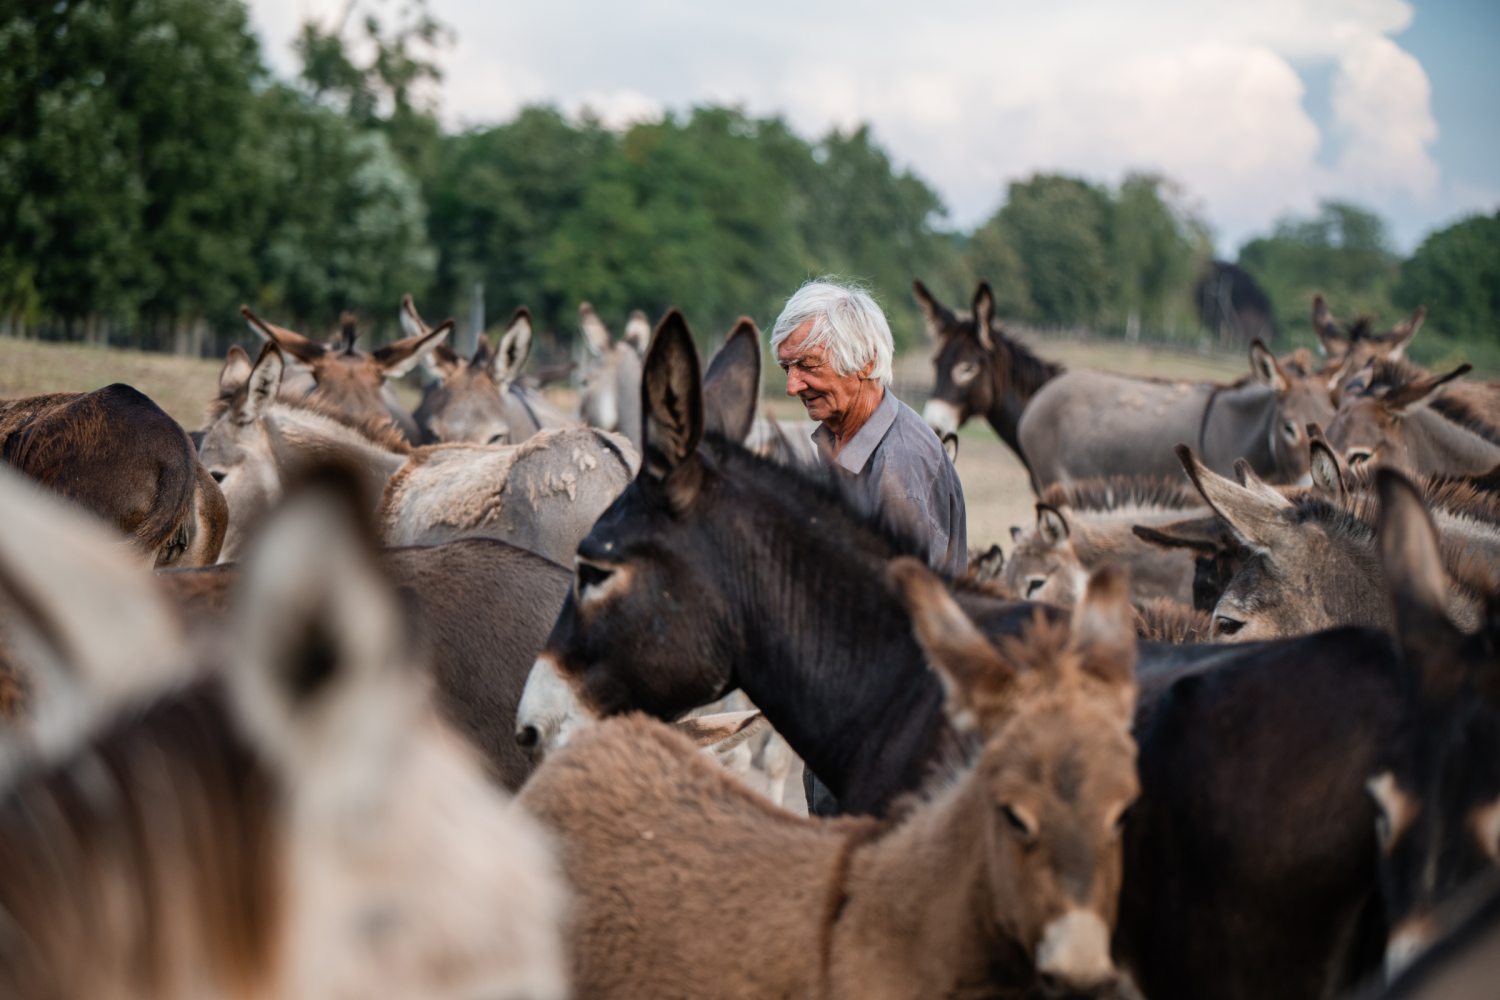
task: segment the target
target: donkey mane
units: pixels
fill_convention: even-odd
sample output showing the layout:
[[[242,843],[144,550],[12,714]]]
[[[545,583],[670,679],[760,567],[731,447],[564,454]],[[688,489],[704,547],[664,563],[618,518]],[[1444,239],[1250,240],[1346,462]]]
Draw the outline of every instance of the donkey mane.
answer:
[[[272,774],[235,725],[221,681],[200,681],[114,720],[61,760],[26,760],[9,779],[0,807],[0,861],[8,875],[0,883],[0,910],[14,929],[0,936],[0,993],[21,997],[103,992],[93,976],[130,968],[141,995],[178,995],[185,943],[202,947],[193,962],[219,974],[210,985],[230,995],[259,993],[272,966],[282,888],[276,818],[281,805]],[[112,944],[123,952],[80,964],[78,949],[106,948]],[[102,905],[80,906],[79,901],[92,899]]]
[[[800,469],[757,455],[714,430],[705,434],[703,443],[715,462],[732,475],[760,484],[771,494],[782,497],[795,497],[788,505],[811,516],[831,515],[834,520],[828,523],[847,523],[879,548],[888,549],[890,558],[906,555],[925,558],[925,548],[912,535],[888,518],[865,515],[851,505],[833,467]],[[982,587],[974,586],[975,592],[985,592]]]
[[[1125,507],[1152,507],[1171,510],[1197,509],[1203,506],[1202,498],[1187,481],[1179,483],[1156,476],[1113,475],[1063,483],[1053,483],[1043,491],[1039,502],[1054,507],[1068,507],[1077,511],[1109,512]]]
[[[400,454],[411,454],[412,446],[398,427],[385,415],[360,418],[352,415],[316,393],[298,397],[282,393],[277,396],[276,403],[289,409],[302,411],[326,418],[362,436],[373,446]],[[222,393],[208,405],[208,422],[212,424],[244,401],[248,392],[248,381],[227,393]]]
[[[1443,393],[1435,397],[1430,405],[1432,409],[1447,420],[1472,433],[1493,443],[1500,443],[1500,427],[1490,420],[1488,416],[1476,409],[1466,400],[1454,393]]]
[[[1433,476],[1422,484],[1423,499],[1431,509],[1500,526],[1500,496],[1477,487],[1470,477]]]
[[[1033,395],[1045,384],[1064,370],[1062,365],[1041,359],[1025,344],[1007,335],[1002,325],[995,340],[996,348],[995,355],[998,361],[1001,355],[1000,346],[1004,345],[1003,370],[997,372],[1003,381],[1028,396]]]
[[[1292,523],[1298,525],[1313,523],[1319,525],[1331,538],[1358,545],[1372,545],[1375,540],[1379,513],[1378,498],[1373,493],[1354,497],[1348,507],[1342,507],[1320,496],[1307,493],[1300,493],[1289,498],[1292,504],[1289,516]]]

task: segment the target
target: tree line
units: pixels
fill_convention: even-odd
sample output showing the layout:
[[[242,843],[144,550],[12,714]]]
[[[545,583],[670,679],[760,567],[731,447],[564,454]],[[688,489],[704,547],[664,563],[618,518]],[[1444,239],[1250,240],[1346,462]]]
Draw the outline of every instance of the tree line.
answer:
[[[1209,227],[1169,178],[1135,173],[1115,187],[1049,173],[1010,183],[999,210],[971,233],[950,226],[940,197],[920,177],[894,163],[867,127],[804,138],[779,118],[711,104],[621,130],[539,105],[502,124],[445,133],[436,117],[440,49],[450,36],[422,4],[349,3],[339,24],[304,24],[296,47],[303,67],[295,81],[270,76],[240,0],[76,0],[0,15],[0,331],[201,352],[242,331],[235,309],[243,301],[277,321],[320,333],[353,308],[376,337],[396,336],[395,303],[410,291],[426,314],[466,316],[474,286],[483,287],[495,322],[527,303],[545,328],[571,336],[580,299],[617,324],[630,309],[683,308],[700,331],[723,331],[743,312],[765,325],[800,281],[828,272],[864,279],[886,305],[899,343],[910,347],[922,334],[907,288],[913,276],[960,303],[982,276],[993,283],[1001,316],[1037,326],[1192,340],[1202,333],[1193,289],[1213,251]],[[1322,289],[1341,312],[1381,315],[1427,303],[1436,346],[1497,345],[1500,284],[1500,217],[1468,219],[1431,236],[1407,261],[1392,252],[1382,221],[1356,206],[1328,203],[1314,218],[1285,220],[1241,250],[1238,262],[1269,290],[1281,330],[1305,341],[1311,292]]]

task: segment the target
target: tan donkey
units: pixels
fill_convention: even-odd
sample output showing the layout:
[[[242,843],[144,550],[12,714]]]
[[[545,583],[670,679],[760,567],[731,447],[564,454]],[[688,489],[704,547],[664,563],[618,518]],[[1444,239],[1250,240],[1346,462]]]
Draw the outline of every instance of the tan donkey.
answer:
[[[1069,629],[1038,620],[1021,637],[993,647],[953,601],[945,586],[913,559],[900,559],[890,571],[930,662],[948,690],[947,713],[973,758],[891,821],[794,818],[741,788],[682,737],[638,715],[593,726],[548,760],[522,792],[522,802],[557,832],[575,894],[574,988],[585,997],[824,997],[913,998],[1022,995],[1039,988],[1068,992],[1131,992],[1111,961],[1110,942],[1121,875],[1120,826],[1138,791],[1130,726],[1135,698],[1135,645],[1124,577],[1111,569],[1096,573]]]

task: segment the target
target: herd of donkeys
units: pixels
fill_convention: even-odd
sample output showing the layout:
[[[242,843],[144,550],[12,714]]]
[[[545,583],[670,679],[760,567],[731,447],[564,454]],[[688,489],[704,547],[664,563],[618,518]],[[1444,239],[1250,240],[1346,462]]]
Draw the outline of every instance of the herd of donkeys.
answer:
[[[1062,370],[1008,335],[983,284],[966,312],[952,310],[914,284],[937,353],[926,420],[943,436],[978,415],[1021,457],[1037,493],[1036,520],[973,558],[965,579],[941,579],[900,527],[855,513],[811,451],[805,429],[759,413],[763,345],[752,321],[739,320],[705,367],[683,316],[631,316],[617,340],[586,304],[579,414],[564,412],[525,375],[532,318],[519,309],[498,342],[463,358],[404,300],[402,340],[365,352],[351,316],[320,341],[243,313],[263,347],[229,350],[204,427],[190,433],[128,385],[0,403],[0,997],[756,997],[1453,998],[1496,996],[1500,985],[1500,386],[1404,360],[1423,313],[1385,332],[1313,305],[1321,356],[1251,346],[1249,375],[1227,386]],[[807,818],[793,764],[825,782],[845,816]],[[420,407],[407,414],[387,383],[421,366],[429,375]]]

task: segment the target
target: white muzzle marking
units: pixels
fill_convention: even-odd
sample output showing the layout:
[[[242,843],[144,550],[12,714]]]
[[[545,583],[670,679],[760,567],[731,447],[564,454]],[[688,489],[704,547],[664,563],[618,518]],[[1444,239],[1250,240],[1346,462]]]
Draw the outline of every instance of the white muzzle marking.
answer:
[[[561,673],[551,656],[544,654],[534,662],[517,709],[516,726],[518,733],[530,726],[539,736],[532,754],[540,759],[564,746],[575,733],[592,720],[592,716],[578,698],[573,686]]]
[[[1047,925],[1037,951],[1037,967],[1039,972],[1053,977],[1073,988],[1087,988],[1112,980],[1116,974],[1110,955],[1110,933],[1103,920],[1094,912],[1074,908]]]
[[[1413,962],[1429,946],[1430,924],[1426,921],[1412,921],[1399,926],[1390,937],[1385,957],[1385,969],[1387,981],[1393,980]]]
[[[926,423],[936,431],[939,436],[949,433],[956,433],[959,428],[959,417],[958,410],[952,404],[945,401],[930,398],[924,406],[923,417]]]

